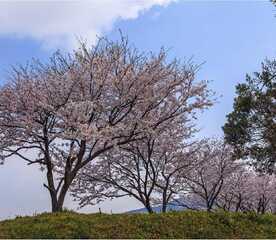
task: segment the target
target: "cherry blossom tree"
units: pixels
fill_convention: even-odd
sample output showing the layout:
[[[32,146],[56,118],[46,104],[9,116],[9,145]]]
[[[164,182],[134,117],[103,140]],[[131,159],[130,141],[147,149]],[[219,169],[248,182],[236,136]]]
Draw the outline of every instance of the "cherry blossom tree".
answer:
[[[161,204],[163,212],[166,212],[168,204],[183,188],[182,179],[183,174],[192,168],[192,156],[197,149],[198,143],[189,141],[194,130],[192,125],[188,124],[187,119],[182,121],[178,122],[174,121],[160,129],[158,133],[148,135],[140,141],[133,142],[113,150],[104,155],[102,159],[98,161],[97,166],[93,165],[87,165],[81,172],[72,188],[72,193],[75,199],[79,201],[81,206],[89,204],[94,204],[106,198],[112,198],[126,196],[133,197],[144,205],[149,213],[153,212],[152,206],[155,204]],[[187,123],[183,127],[183,121]]]
[[[236,212],[245,210],[248,202],[252,200],[252,191],[253,177],[251,176],[255,173],[246,166],[240,165],[240,167],[229,176],[225,179],[224,184],[222,190],[218,196],[216,203],[216,205],[224,210],[229,211],[234,211]]]
[[[243,191],[240,194],[240,199],[243,199],[240,204],[240,211],[252,211],[263,214],[267,212],[274,212],[275,210],[276,191],[275,186],[275,176],[266,174],[262,175],[258,175],[258,173],[251,171],[249,174],[249,178],[246,185],[243,187]]]
[[[116,198],[126,196],[131,196],[143,204],[149,213],[153,213],[152,204],[152,196],[154,192],[156,177],[155,167],[146,160],[151,157],[153,145],[153,141],[147,138],[142,140],[127,144],[127,146],[122,146],[106,153],[97,163],[87,165],[78,176],[71,190],[75,200],[79,200],[80,207],[90,204],[94,204],[107,198]],[[145,152],[142,152],[144,147],[149,149]]]
[[[218,207],[228,211],[232,211],[239,212],[237,211],[246,212],[251,211],[262,214],[266,212],[274,212],[275,210],[276,191],[275,186],[275,176],[266,174],[260,175],[248,166],[242,166],[231,174],[226,180],[221,192],[218,197],[216,202]]]
[[[245,207],[246,210],[250,211],[254,211],[257,213],[263,214],[267,212],[271,212],[273,208],[273,203],[275,203],[275,177],[272,175],[264,174],[266,175],[259,175],[255,174],[253,177],[251,184],[251,192],[252,196],[250,200]]]
[[[198,162],[194,160],[194,155],[200,148],[201,141],[194,141],[196,140],[191,141],[191,130],[195,130],[192,128],[187,128],[184,135],[179,129],[174,129],[174,131],[167,132],[167,137],[160,137],[161,145],[158,150],[159,155],[158,155],[156,160],[159,164],[159,170],[156,182],[156,189],[157,193],[154,199],[154,202],[162,205],[162,212],[166,212],[169,204],[173,205],[175,201],[179,197],[182,192],[186,190],[185,180],[184,176],[189,175],[193,168],[197,167]]]
[[[84,44],[72,54],[64,55],[58,52],[45,64],[35,60],[26,66],[13,68],[10,79],[0,90],[0,130],[1,142],[0,146],[2,163],[14,155],[30,164],[39,164],[46,172],[47,182],[43,185],[48,189],[51,199],[52,211],[61,211],[68,190],[80,170],[93,162],[97,163],[97,158],[111,150],[143,138],[148,132],[153,133],[174,119],[188,113],[194,115],[194,109],[201,109],[212,104],[210,97],[211,93],[207,88],[207,83],[195,81],[196,66],[176,60],[168,61],[166,51],[162,50],[157,54],[149,53],[141,53],[128,43],[127,39],[123,37],[118,41],[114,42],[104,38],[100,39],[96,45],[89,48]]]
[[[183,196],[182,198],[185,202],[185,199],[189,199],[188,203],[193,203],[193,205],[200,206],[201,209],[204,206],[207,211],[211,211],[215,205],[217,199],[222,190],[225,183],[225,179],[233,173],[237,169],[238,165],[233,160],[232,156],[233,152],[232,148],[223,141],[219,139],[208,139],[202,142],[201,149],[197,151],[194,157],[196,159],[193,161],[198,161],[197,167],[192,170],[189,175],[185,175],[184,177],[186,180],[185,184],[188,186],[189,190]]]

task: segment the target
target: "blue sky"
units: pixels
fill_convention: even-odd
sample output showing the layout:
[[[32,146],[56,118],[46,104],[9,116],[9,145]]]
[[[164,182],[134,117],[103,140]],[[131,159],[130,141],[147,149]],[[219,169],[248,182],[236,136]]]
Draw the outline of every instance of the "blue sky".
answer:
[[[276,53],[276,8],[268,1],[180,1],[172,2],[165,0],[166,3],[143,5],[139,3],[152,1],[136,0],[131,3],[139,5],[139,11],[129,9],[129,13],[123,12],[128,10],[125,5],[115,13],[111,20],[102,19],[104,25],[97,18],[97,25],[91,23],[96,30],[84,36],[89,41],[94,42],[96,33],[100,35],[104,34],[112,38],[118,37],[118,29],[122,30],[124,34],[128,35],[130,41],[138,48],[145,51],[157,51],[162,46],[172,49],[169,53],[171,57],[176,57],[184,60],[193,56],[194,62],[199,63],[206,62],[202,67],[198,75],[198,79],[206,79],[212,81],[211,87],[220,95],[219,102],[210,110],[201,116],[199,124],[202,129],[201,136],[222,135],[221,128],[225,120],[225,115],[231,111],[235,90],[235,85],[245,80],[245,74],[260,70],[260,64],[266,58],[273,58]],[[78,29],[78,25],[70,31],[69,22],[61,36],[56,33],[64,29],[58,26],[68,19],[62,19],[58,17],[55,23],[58,27],[50,28],[51,34],[47,34],[47,29],[43,32],[37,26],[33,27],[28,21],[33,21],[17,10],[10,11],[18,13],[18,21],[24,25],[19,25],[16,21],[9,23],[9,18],[1,12],[1,2],[0,5],[0,17],[1,23],[9,27],[0,27],[0,80],[2,84],[5,80],[9,66],[18,63],[24,63],[33,57],[47,61],[48,57],[59,47],[66,51],[71,51],[75,45],[71,43],[75,37],[74,29]],[[21,164],[20,166],[15,161],[0,168],[0,189],[7,188],[7,181],[10,189],[6,189],[6,194],[0,208],[6,209],[0,218],[20,214],[30,214],[33,206],[40,212],[48,208],[46,192],[41,187],[41,177],[38,172],[32,177],[30,169]],[[126,210],[126,202],[119,202],[112,204],[103,205],[104,209],[116,211],[128,210],[137,206],[133,201],[123,200],[128,202]],[[101,15],[110,13],[105,9],[109,8],[113,11],[116,6],[111,6],[105,5],[96,6]],[[86,33],[86,29],[89,29],[89,18],[77,19],[79,24],[86,20],[86,28],[82,27],[81,33]],[[28,184],[29,196],[19,196],[18,192]],[[19,183],[11,177],[15,172],[20,179],[27,184]],[[28,2],[27,10],[31,13],[32,2]],[[5,8],[9,10],[14,7],[6,3]],[[86,3],[92,5],[96,1],[91,0]],[[44,23],[41,19],[41,29]],[[67,204],[71,206],[70,199]],[[66,0],[61,3],[66,5]],[[80,11],[74,14],[82,14]]]
[[[183,59],[193,56],[195,63],[205,62],[198,75],[198,79],[207,79],[212,81],[211,87],[217,92],[219,102],[212,109],[201,116],[202,136],[210,136],[214,134],[222,135],[221,127],[224,123],[226,114],[231,111],[235,90],[235,85],[245,80],[245,74],[260,70],[260,64],[266,58],[273,58],[276,54],[276,46],[275,42],[276,36],[276,10],[269,1],[181,1],[167,7],[160,12],[160,16],[156,19],[154,17],[154,12],[158,12],[158,8],[153,9],[138,20],[127,22],[118,22],[114,29],[120,28],[127,33],[130,39],[135,42],[136,46],[141,49],[150,50],[157,50],[162,46],[171,47],[170,55]],[[114,30],[112,36],[117,32]]]
[[[159,6],[154,6],[149,10],[139,14],[138,18],[127,20],[115,19],[115,23],[101,34],[114,38],[118,37],[118,29],[122,30],[124,34],[128,35],[130,41],[141,50],[150,51],[158,51],[161,46],[171,49],[169,53],[171,57],[176,57],[182,59],[193,57],[195,63],[205,62],[198,75],[198,79],[207,79],[212,81],[211,87],[220,95],[219,102],[209,111],[202,115],[200,125],[203,129],[202,136],[222,133],[221,128],[225,120],[225,115],[231,110],[236,83],[244,81],[245,74],[260,70],[260,63],[266,58],[272,58],[276,52],[275,40],[276,34],[276,10],[269,1],[190,1],[180,0],[165,7]],[[71,51],[71,47],[64,49],[62,45],[45,48],[45,43],[30,36],[18,37],[14,34],[4,34],[0,34],[0,74],[1,84],[4,80],[11,65],[19,63],[25,63],[33,57],[47,61],[48,57],[59,47],[66,51]]]

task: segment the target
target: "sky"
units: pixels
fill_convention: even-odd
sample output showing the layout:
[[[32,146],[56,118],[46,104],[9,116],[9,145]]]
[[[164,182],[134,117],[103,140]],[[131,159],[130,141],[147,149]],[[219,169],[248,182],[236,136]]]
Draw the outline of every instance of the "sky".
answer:
[[[52,0],[44,1],[0,1],[0,85],[8,81],[8,72],[12,65],[24,64],[33,57],[46,61],[58,49],[67,52],[71,52],[77,47],[78,39],[83,39],[89,44],[94,44],[97,40],[97,36],[106,36],[112,39],[119,38],[119,28],[140,51],[150,51],[157,52],[162,46],[168,48],[170,57],[186,60],[192,57],[195,63],[204,63],[198,73],[197,78],[211,81],[210,87],[218,94],[217,103],[209,110],[200,115],[198,125],[201,130],[198,136],[203,137],[221,136],[226,114],[231,112],[236,84],[244,81],[245,74],[260,70],[261,62],[267,58],[270,59],[276,56],[276,8],[268,1],[230,1],[222,0],[218,1],[154,0],[108,0],[56,1]],[[44,175],[35,166],[29,167],[19,159],[14,158],[7,161],[0,168],[0,219],[10,218],[20,215],[29,215],[50,210],[49,197],[47,191],[43,187]],[[141,207],[134,199],[125,198],[105,202],[96,206],[89,206],[79,210],[83,212],[96,212],[100,206],[102,211],[109,213],[122,212]],[[76,210],[78,206],[68,196],[65,207]]]

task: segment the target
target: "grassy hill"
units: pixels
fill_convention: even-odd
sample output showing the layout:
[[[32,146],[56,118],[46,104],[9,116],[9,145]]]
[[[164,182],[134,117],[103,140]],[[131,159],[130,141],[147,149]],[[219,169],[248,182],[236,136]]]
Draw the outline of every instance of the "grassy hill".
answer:
[[[8,220],[0,222],[0,238],[276,238],[276,215],[263,215],[219,212],[215,213],[186,211],[184,212],[172,212],[164,214],[115,214],[111,215],[105,214],[80,214],[72,212],[66,212],[54,214],[46,213],[30,217],[18,217],[12,220]]]

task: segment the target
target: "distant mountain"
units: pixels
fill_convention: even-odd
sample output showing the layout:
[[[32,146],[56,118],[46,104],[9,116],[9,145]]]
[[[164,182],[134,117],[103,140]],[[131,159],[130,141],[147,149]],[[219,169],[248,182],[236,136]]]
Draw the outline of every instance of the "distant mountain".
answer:
[[[183,211],[188,209],[188,208],[172,202],[173,203],[169,203],[167,207],[167,211]],[[146,213],[148,212],[146,208],[139,208],[141,209],[137,209],[126,212],[128,213]],[[162,205],[158,205],[153,207],[152,206],[153,211],[157,213],[161,212],[162,210]],[[188,204],[194,209],[202,209],[205,207],[198,205]]]
[[[182,211],[188,209],[182,206],[178,206],[170,204],[167,207],[167,211]],[[139,208],[141,209],[137,209],[126,212],[128,213],[146,213],[148,212],[146,208]],[[162,207],[163,206],[160,205],[152,207],[153,211],[158,213],[162,211]]]

